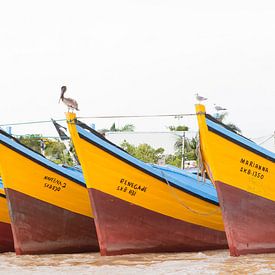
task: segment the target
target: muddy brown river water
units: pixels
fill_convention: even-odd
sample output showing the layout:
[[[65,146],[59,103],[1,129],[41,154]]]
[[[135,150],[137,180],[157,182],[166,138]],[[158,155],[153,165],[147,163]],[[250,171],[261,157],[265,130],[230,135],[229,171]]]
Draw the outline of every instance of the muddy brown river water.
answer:
[[[97,253],[75,254],[33,255],[17,256],[13,253],[8,253],[0,254],[0,274],[80,274],[110,274],[108,275],[120,274],[213,274],[275,274],[275,254],[268,254],[252,255],[237,257],[230,257],[227,250],[211,251],[195,253],[146,254],[102,257]]]

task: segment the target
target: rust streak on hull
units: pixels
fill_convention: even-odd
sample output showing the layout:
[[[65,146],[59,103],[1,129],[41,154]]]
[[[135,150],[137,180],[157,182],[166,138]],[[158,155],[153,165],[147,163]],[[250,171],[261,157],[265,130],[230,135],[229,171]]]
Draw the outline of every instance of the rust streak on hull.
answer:
[[[93,219],[50,204],[34,198],[20,192],[10,189],[6,189],[6,193],[10,208],[12,229],[14,237],[14,243],[16,254],[36,254],[59,253],[75,253],[97,251],[99,250],[95,227]]]
[[[133,253],[175,252],[186,251],[197,251],[227,248],[227,242],[225,232],[215,230],[189,223],[170,217],[166,216],[122,200],[115,197],[94,189],[88,189],[94,212],[99,242],[100,243],[101,255],[115,255]]]

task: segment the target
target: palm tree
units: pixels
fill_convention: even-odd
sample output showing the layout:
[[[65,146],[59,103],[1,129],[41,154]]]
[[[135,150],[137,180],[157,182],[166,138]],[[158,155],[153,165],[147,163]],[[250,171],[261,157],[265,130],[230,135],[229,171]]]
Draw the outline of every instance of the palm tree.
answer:
[[[102,129],[98,130],[98,132],[103,133],[103,134],[107,132],[133,132],[135,128],[136,127],[132,124],[127,124],[120,128],[117,128],[115,124],[115,121],[110,128],[111,129]]]
[[[197,137],[193,138],[190,139],[185,137],[185,135],[178,137],[174,145],[175,150],[175,154],[174,158],[180,159],[182,163],[185,159],[190,160],[195,160],[197,159],[196,152],[197,144],[198,142]],[[172,131],[188,131],[190,127],[183,125],[181,125],[176,127],[174,126],[169,126],[168,128]],[[180,161],[176,161],[176,163],[180,164]],[[184,141],[184,146],[182,146],[183,144],[183,139]],[[175,163],[175,159],[174,160]]]
[[[189,129],[189,127],[185,125],[181,125],[177,126],[168,126],[169,130],[172,131],[188,131]]]
[[[215,114],[215,118],[220,122],[224,124],[228,127],[233,131],[238,133],[241,134],[241,129],[234,124],[230,122],[228,123],[224,123],[224,121],[226,117],[229,114],[226,112],[222,112],[224,113],[219,113]]]
[[[196,137],[192,137],[191,139],[187,138],[184,138],[184,154],[186,159],[191,160],[195,160],[197,159],[196,150],[198,142],[198,138]],[[175,150],[177,155],[182,155],[182,148],[183,150],[182,144],[183,138],[178,138],[174,145]]]
[[[235,124],[231,123],[227,123],[226,125],[231,129],[236,132],[240,134],[241,134],[241,132],[240,128],[238,128]]]
[[[116,128],[116,126],[114,122],[110,128],[110,131],[117,132],[130,132],[134,131],[135,126],[132,124],[127,124],[120,128]]]

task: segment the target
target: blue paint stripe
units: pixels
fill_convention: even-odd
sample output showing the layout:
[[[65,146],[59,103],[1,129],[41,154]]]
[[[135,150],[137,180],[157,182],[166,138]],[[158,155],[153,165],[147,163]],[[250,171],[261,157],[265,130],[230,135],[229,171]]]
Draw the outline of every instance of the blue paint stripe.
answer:
[[[103,139],[92,133],[85,130],[80,126],[76,125],[77,130],[80,136],[82,136],[89,141],[96,144],[100,147],[105,149],[120,158],[137,167],[138,167],[152,175],[155,176],[164,182],[168,181],[174,187],[184,191],[189,191],[191,194],[199,196],[208,200],[213,203],[218,204],[218,200],[216,190],[208,187],[210,186],[206,184],[202,184],[195,179],[189,173],[182,170],[180,173],[173,172],[171,169],[161,169],[151,165],[152,164],[147,164],[142,161],[135,158],[124,151],[113,145]]]
[[[0,188],[3,192],[4,191],[4,187],[2,182],[2,178],[0,176]],[[6,195],[1,193],[0,192],[0,197],[6,198]]]
[[[267,156],[275,161],[275,153],[272,152],[266,149],[247,139],[225,128],[219,124],[216,123],[206,118],[206,120],[207,126],[208,126],[214,129],[218,132],[224,135],[229,137],[230,139],[234,140],[239,143],[254,150],[255,151]]]

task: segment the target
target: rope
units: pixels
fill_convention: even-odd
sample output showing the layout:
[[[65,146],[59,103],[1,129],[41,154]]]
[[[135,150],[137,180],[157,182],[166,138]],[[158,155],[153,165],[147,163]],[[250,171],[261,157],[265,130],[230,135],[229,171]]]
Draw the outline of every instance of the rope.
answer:
[[[139,134],[170,134],[182,137],[182,133],[187,132],[185,133],[192,134],[193,134],[197,132],[198,131],[193,131],[190,130],[186,131],[109,131],[106,133],[113,134],[130,134],[134,134],[132,135]]]
[[[141,115],[126,115],[108,116],[100,116],[82,117],[78,117],[79,119],[83,119],[100,118],[146,118],[163,117],[173,117],[177,119],[182,118],[186,116],[194,116],[197,114],[193,113],[189,113],[185,114],[165,114]]]
[[[191,212],[198,215],[205,216],[210,216],[215,214],[219,212],[221,210],[218,208],[210,212],[206,213],[200,212],[193,209],[184,203],[179,197],[174,190],[174,189],[170,184],[165,174],[161,169],[160,171],[161,173],[166,182],[169,187],[169,189],[172,195],[178,202],[181,205],[186,209]]]
[[[0,127],[9,126],[21,125],[36,124],[49,123],[49,122],[53,123],[52,122],[51,120],[43,120],[39,121],[31,121],[25,122],[13,123],[1,124]],[[54,121],[65,121],[65,119],[57,119]]]
[[[274,137],[274,134],[262,142],[258,144],[261,145],[268,141]]]
[[[256,138],[251,138],[251,140],[255,141],[256,140],[260,140],[264,138],[268,138],[271,136],[269,135],[264,135],[266,136],[254,137]]]
[[[82,117],[78,117],[78,119],[97,119],[122,118],[148,118],[167,117],[173,117],[177,119],[184,118],[182,117],[189,116],[195,116],[196,114],[191,113],[187,113],[185,114],[163,114],[143,115],[124,115],[104,116],[94,116]],[[39,121],[29,121],[25,122],[13,123],[0,124],[0,127],[9,126],[22,125],[31,124],[48,123],[52,123],[52,121],[50,120],[41,120]],[[55,121],[66,121],[66,119],[55,119]]]
[[[206,168],[205,168],[202,156],[201,149],[200,140],[199,135],[197,139],[198,141],[196,148],[196,153],[198,165],[198,171],[197,175],[198,177],[198,181],[200,181],[200,174],[203,182],[206,182]]]

